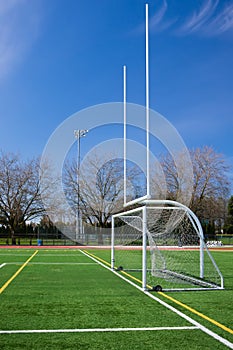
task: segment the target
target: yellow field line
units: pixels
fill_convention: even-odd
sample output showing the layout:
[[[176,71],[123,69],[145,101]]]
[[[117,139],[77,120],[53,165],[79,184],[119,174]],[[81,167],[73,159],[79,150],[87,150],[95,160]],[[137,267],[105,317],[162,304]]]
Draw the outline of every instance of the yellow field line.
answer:
[[[121,271],[121,273],[129,277],[133,280],[134,280],[139,283],[142,284],[142,281],[139,279],[129,274],[124,271]]]
[[[180,306],[181,306],[194,314],[195,314],[204,319],[217,326],[218,327],[231,334],[233,334],[233,330],[218,322],[211,318],[192,308],[187,305],[168,295],[163,292],[158,292],[158,294],[159,294],[173,302]],[[142,281],[141,281],[133,276],[123,271],[121,272],[126,275],[132,279],[142,284]],[[148,285],[147,286],[148,288],[152,288]]]
[[[97,256],[93,254],[88,251],[84,250],[84,251],[86,254],[91,256],[97,260],[101,261],[101,262],[110,267],[111,267],[111,264]],[[142,281],[133,276],[129,274],[124,271],[121,271],[121,273],[127,276],[141,284],[142,284]]]
[[[204,319],[208,321],[218,327],[231,334],[233,334],[233,330],[225,326],[211,318],[205,315],[194,309],[183,303],[168,295],[163,292],[158,292],[160,295],[168,299],[173,302],[182,307]],[[88,254],[105,264],[109,266],[111,266],[111,264],[110,264],[104,260],[87,251],[84,251]],[[121,271],[121,273],[136,281],[141,284],[142,284],[142,281],[128,273],[124,271]],[[149,285],[148,288],[151,288]]]
[[[231,334],[233,334],[233,330],[225,326],[211,318],[203,314],[196,310],[181,302],[166,294],[162,292],[158,292],[158,294],[159,294],[173,302],[181,306],[194,314],[195,314],[204,319],[208,321],[227,332]]]
[[[38,252],[38,250],[36,250],[32,255],[16,272],[0,289],[0,295],[8,286],[19,274],[26,266],[30,261]]]
[[[93,254],[88,251],[84,250],[85,253],[100,261],[110,267],[111,267],[111,264],[97,256]],[[127,276],[141,284],[142,284],[142,281],[133,276],[129,274],[124,271],[121,271],[121,273]]]
[[[88,251],[86,250],[82,250],[88,255],[89,255],[105,264],[110,267],[111,267],[111,264],[97,256],[96,256]]]

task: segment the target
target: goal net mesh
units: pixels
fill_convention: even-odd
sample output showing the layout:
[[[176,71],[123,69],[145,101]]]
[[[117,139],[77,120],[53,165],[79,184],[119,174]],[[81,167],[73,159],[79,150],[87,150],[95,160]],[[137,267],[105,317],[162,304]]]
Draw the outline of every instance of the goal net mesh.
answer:
[[[218,269],[199,232],[198,228],[190,215],[185,209],[177,207],[152,207],[148,206],[146,212],[145,222],[147,240],[146,259],[146,280],[148,288],[152,288],[157,285],[161,285],[163,289],[173,290],[174,289],[198,289],[219,288],[221,285],[221,277]],[[142,280],[143,259],[142,258],[143,232],[143,211],[139,210],[129,214],[120,213],[114,221],[114,265],[116,269],[127,272],[136,280]],[[203,268],[201,269],[200,257],[200,253],[203,257]],[[202,247],[202,254],[200,251],[200,244]]]

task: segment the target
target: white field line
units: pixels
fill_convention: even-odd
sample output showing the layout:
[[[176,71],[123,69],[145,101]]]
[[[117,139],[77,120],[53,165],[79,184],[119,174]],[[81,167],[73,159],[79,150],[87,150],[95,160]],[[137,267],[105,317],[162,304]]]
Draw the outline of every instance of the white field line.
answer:
[[[0,330],[0,334],[10,334],[31,333],[78,333],[99,332],[122,332],[143,331],[156,331],[177,330],[191,330],[198,329],[198,327],[187,327],[183,326],[185,327],[156,327],[136,328],[99,328],[91,329],[93,328],[87,329],[53,329],[45,330],[47,329],[35,330]]]
[[[48,253],[43,254],[43,251],[40,251],[41,255],[40,253],[40,257],[80,257],[83,255],[79,254],[46,254]]]
[[[81,254],[43,254],[42,250],[41,252],[40,250],[40,256],[47,257],[75,257],[79,256],[80,257],[83,255]],[[27,257],[31,255],[28,254],[23,254],[17,253],[13,254],[9,253],[0,253],[0,256],[25,256]]]
[[[2,263],[0,266],[0,269],[6,265],[6,263]]]
[[[83,254],[87,256],[94,261],[105,268],[112,272],[119,277],[128,283],[135,287],[146,295],[172,311],[198,328],[202,331],[231,349],[233,349],[233,343],[230,342],[226,339],[220,336],[193,319],[185,314],[174,307],[168,304],[162,300],[150,293],[146,291],[143,291],[141,287],[137,285],[133,282],[129,280],[122,275],[121,275],[93,257],[87,254],[87,253],[80,250]]]
[[[31,265],[96,265],[96,263],[85,263],[69,262],[30,262],[29,261],[28,266]],[[5,264],[9,265],[18,265],[23,263],[21,262],[9,262],[7,263],[4,264],[7,265]]]
[[[29,265],[97,265],[94,263],[86,263],[70,262],[33,262],[28,264]]]
[[[0,256],[21,256],[19,257],[23,256],[26,257],[30,257],[30,254],[19,254],[21,253],[16,254],[4,253],[0,253]]]

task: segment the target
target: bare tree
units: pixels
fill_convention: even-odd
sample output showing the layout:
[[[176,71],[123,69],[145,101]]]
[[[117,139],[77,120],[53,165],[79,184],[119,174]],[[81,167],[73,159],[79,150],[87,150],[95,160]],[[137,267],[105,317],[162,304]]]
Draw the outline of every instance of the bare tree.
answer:
[[[211,147],[205,146],[202,148],[198,148],[194,150],[190,151],[193,169],[193,189],[190,203],[189,205],[194,212],[201,218],[205,218],[211,220],[223,219],[225,215],[225,201],[229,194],[229,181],[227,175],[229,168],[225,160],[223,155],[216,153]],[[176,166],[170,155],[161,156],[161,164],[166,178],[167,188],[167,198],[177,200],[179,200],[180,194],[180,190],[183,181],[182,174],[178,175]],[[182,160],[182,154],[180,158]]]
[[[92,155],[81,168],[79,175],[79,179],[77,182],[77,166],[74,160],[71,164],[67,164],[65,169],[65,181],[66,193],[71,205],[77,211],[78,199],[83,219],[92,225],[96,225],[100,227],[107,227],[109,223],[111,215],[115,212],[119,211],[123,206],[123,162],[119,159],[108,160],[105,162],[96,155]]]
[[[231,196],[228,201],[227,206],[227,215],[224,227],[224,232],[228,234],[232,234],[233,230],[233,196]]]
[[[210,220],[214,220],[217,217],[222,219],[225,215],[225,201],[229,194],[230,184],[226,173],[229,171],[229,167],[226,162],[223,155],[215,152],[211,147],[206,146],[190,152],[193,164],[194,174],[194,185],[191,206],[196,213],[201,216],[207,216]]]
[[[6,154],[2,152],[0,154],[0,224],[7,228],[11,233],[12,238],[14,237],[15,233],[25,227],[26,221],[31,220],[42,215],[45,211],[41,199],[41,195],[39,183],[39,159],[34,159],[27,161],[21,161],[18,155],[10,154]]]
[[[153,198],[162,199],[166,199],[175,200],[189,206],[192,195],[193,187],[193,178],[192,163],[191,158],[187,149],[185,149],[178,152],[174,151],[172,155],[169,153],[161,154],[159,158],[158,164],[151,164],[151,186]]]
[[[123,209],[124,188],[123,175],[123,160],[111,154],[106,154],[103,160],[103,155],[94,154],[92,153],[82,164],[79,175],[77,172],[77,165],[75,160],[65,165],[65,183],[66,195],[70,203],[74,210],[77,210],[78,199],[80,199],[80,205],[83,218],[92,225],[96,225],[100,227],[105,227],[109,225],[111,215]],[[127,183],[129,195],[137,195],[139,190],[138,187],[143,186],[142,181],[142,173],[140,169],[132,163],[127,172]]]

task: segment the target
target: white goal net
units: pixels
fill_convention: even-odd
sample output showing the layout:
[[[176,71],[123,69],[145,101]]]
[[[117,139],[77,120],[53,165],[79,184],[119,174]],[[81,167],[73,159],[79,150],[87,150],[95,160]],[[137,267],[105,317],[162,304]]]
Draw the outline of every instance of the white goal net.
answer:
[[[158,201],[147,201],[147,205],[125,212],[120,213],[113,216],[112,242],[112,268],[126,274],[129,277],[142,284],[142,289],[169,290],[216,289],[223,289],[223,278],[217,266],[204,241],[202,229],[197,217],[186,207],[177,202],[167,201],[160,202]]]

